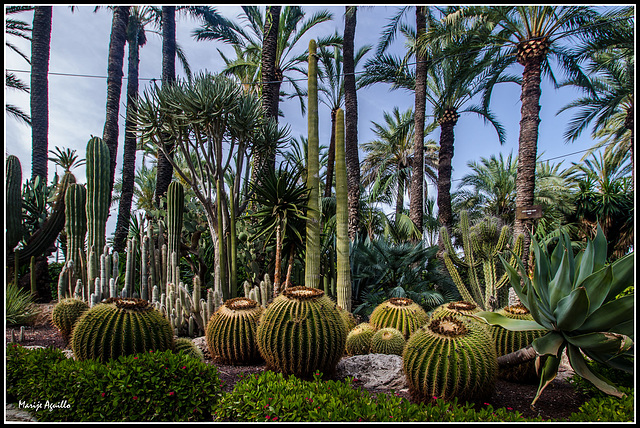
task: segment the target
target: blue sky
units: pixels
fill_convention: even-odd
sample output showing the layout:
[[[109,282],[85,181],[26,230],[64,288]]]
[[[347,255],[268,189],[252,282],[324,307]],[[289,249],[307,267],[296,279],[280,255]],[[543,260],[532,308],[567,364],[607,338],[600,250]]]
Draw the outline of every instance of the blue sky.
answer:
[[[58,147],[75,149],[84,158],[86,145],[91,135],[102,136],[105,116],[106,78],[58,76],[52,74],[49,78],[49,148]],[[106,7],[94,13],[93,6],[78,6],[73,14],[68,6],[54,6],[50,61],[50,72],[94,76],[106,76],[111,13]],[[468,170],[467,163],[495,154],[517,154],[520,113],[520,87],[510,83],[497,86],[492,101],[493,112],[506,129],[508,141],[501,146],[493,128],[477,117],[467,114],[461,116],[455,128],[455,149],[453,161],[453,189]],[[594,144],[587,130],[575,143],[565,143],[563,137],[566,127],[574,112],[555,113],[578,96],[572,88],[555,89],[546,79],[542,87],[538,153],[543,153],[542,160],[564,156],[551,162],[557,163],[563,160],[565,167],[580,160],[582,153],[565,155],[587,149]],[[414,105],[413,93],[402,90],[390,90],[390,85],[378,84],[358,91],[359,143],[374,139],[371,122],[384,123],[383,113],[392,111],[397,105],[401,112]],[[217,48],[234,58],[233,49],[219,42],[196,42],[191,34],[198,24],[192,19],[180,15],[177,19],[177,41],[184,49],[193,72],[204,70],[219,72],[224,63],[217,52]],[[376,45],[383,27],[397,12],[399,6],[376,6],[358,9],[355,49],[365,44]],[[5,156],[12,154],[20,157],[24,180],[31,175],[31,129],[7,115],[5,123]],[[147,44],[140,50],[140,91],[151,83],[144,78],[161,78],[161,36],[148,33]],[[333,21],[320,24],[299,42],[299,53],[306,48],[311,37],[333,34],[336,29],[342,35],[344,6],[305,6],[308,17],[317,9],[327,9],[333,13]],[[307,118],[301,114],[298,100],[287,100],[279,105],[285,116],[279,122],[289,124],[293,138],[307,134]],[[320,143],[328,146],[330,133],[330,111],[321,103],[319,109],[319,127]],[[29,70],[29,65],[16,54],[5,48],[5,68],[11,70]],[[16,105],[29,113],[29,96],[15,91],[5,91],[5,102]],[[117,173],[121,167],[124,122],[126,81],[123,80]],[[217,11],[235,20],[241,10],[239,6],[217,6]],[[390,52],[402,55],[404,51],[404,40],[399,35]],[[30,43],[12,38],[12,42],[29,56]],[[81,167],[74,171],[79,183],[85,183],[85,169]],[[24,12],[14,17],[32,23],[33,12]],[[115,206],[108,224],[107,235],[111,234],[115,226]],[[16,76],[28,84],[30,74],[17,72]],[[426,137],[439,142],[439,129]],[[55,166],[50,162],[48,175],[53,176]],[[415,19],[412,10],[406,16],[409,22]],[[520,74],[523,67],[518,66],[511,71]],[[435,198],[436,192],[431,186],[428,193]],[[178,76],[185,76],[178,63]],[[142,157],[139,151],[137,158],[139,165]],[[374,54],[370,52],[361,63]]]

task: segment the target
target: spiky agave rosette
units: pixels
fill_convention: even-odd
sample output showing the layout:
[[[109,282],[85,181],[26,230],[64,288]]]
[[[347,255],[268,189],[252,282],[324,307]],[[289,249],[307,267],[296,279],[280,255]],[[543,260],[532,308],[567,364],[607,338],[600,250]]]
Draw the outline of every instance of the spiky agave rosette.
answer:
[[[395,328],[403,333],[407,340],[413,332],[428,322],[429,317],[422,307],[409,298],[391,298],[376,307],[370,315],[369,323],[377,329],[389,327]]]
[[[371,342],[370,349],[371,353],[375,353],[393,355],[402,355],[403,350],[406,343],[404,335],[398,330],[392,327],[388,327],[376,331],[371,338]]]
[[[348,356],[361,355],[368,354],[370,351],[371,343],[371,339],[376,330],[370,323],[361,323],[351,330],[349,332],[346,339],[345,349]]]
[[[491,325],[490,330],[495,342],[498,357],[506,355],[524,348],[532,343],[536,338],[544,336],[547,330],[541,330],[511,331],[497,325]],[[498,376],[502,379],[517,383],[536,383],[539,377],[536,368],[535,361],[530,361],[525,363],[499,369]],[[512,319],[527,320],[534,320],[528,309],[520,303],[515,305],[505,307],[496,313]]]
[[[494,387],[498,369],[496,351],[491,337],[486,328],[482,328],[479,324],[463,317],[447,315],[433,320],[413,333],[405,346],[403,354],[403,367],[411,395],[418,401],[428,401],[435,397],[447,400],[457,397],[460,402],[491,394]]]
[[[174,349],[174,337],[170,322],[146,300],[131,298],[110,298],[96,305],[84,313],[77,322],[73,331],[71,339],[71,346],[75,357],[79,360],[95,359],[104,362],[121,356],[151,351],[161,351]]]
[[[317,371],[327,374],[332,373],[344,352],[347,333],[347,329],[335,302],[328,297],[320,289],[298,286],[285,289],[265,310],[259,320],[257,332],[259,350],[266,363],[268,369],[305,378],[310,377]]]
[[[264,309],[257,301],[244,297],[228,299],[211,317],[207,324],[205,333],[206,341],[211,357],[219,363],[233,365],[242,365],[251,364],[262,360],[258,350],[256,333],[258,320]]]

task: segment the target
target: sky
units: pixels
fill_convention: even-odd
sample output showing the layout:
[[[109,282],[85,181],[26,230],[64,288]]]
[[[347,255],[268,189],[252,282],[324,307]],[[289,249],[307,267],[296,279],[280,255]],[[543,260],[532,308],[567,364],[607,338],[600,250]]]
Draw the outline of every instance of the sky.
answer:
[[[49,150],[55,147],[75,149],[82,159],[85,155],[87,141],[92,135],[102,136],[106,111],[107,63],[112,14],[105,6],[94,13],[94,6],[76,6],[74,12],[67,6],[53,6],[49,80]],[[462,114],[455,128],[455,149],[452,164],[452,191],[456,189],[458,180],[470,171],[466,163],[495,155],[517,155],[520,113],[520,87],[510,82],[496,86],[491,107],[495,115],[506,129],[506,143],[500,146],[495,130],[476,115]],[[588,129],[574,143],[566,143],[563,137],[567,123],[576,112],[570,111],[557,115],[558,110],[580,95],[572,88],[555,89],[548,80],[543,80],[542,87],[538,150],[542,160],[552,159],[552,163],[563,161],[565,167],[580,160],[584,151],[594,144]],[[397,107],[402,111],[414,106],[413,92],[391,89],[389,84],[377,84],[358,91],[358,138],[360,144],[376,139],[371,122],[384,123],[383,114]],[[186,53],[192,71],[220,72],[224,65],[217,48],[230,58],[236,57],[231,47],[220,42],[208,41],[196,42],[191,33],[199,24],[191,18],[179,14],[176,19],[177,41]],[[362,65],[373,55],[382,30],[400,6],[367,6],[358,9],[355,43],[356,49],[368,43],[375,46],[360,63],[355,73],[362,71]],[[21,160],[23,181],[31,176],[31,128],[6,115],[5,126],[5,156],[14,155]],[[150,78],[161,78],[161,35],[147,33],[147,44],[140,49],[140,93],[150,84]],[[344,32],[344,5],[313,6],[303,5],[308,17],[321,8],[333,13],[333,21],[321,23],[300,40],[296,53],[304,52],[311,38]],[[291,137],[307,136],[307,118],[301,114],[299,100],[285,100],[279,104],[285,118],[280,117],[280,123],[290,125]],[[14,74],[24,82],[29,83],[29,63],[5,47],[5,70],[25,70]],[[117,174],[121,173],[123,144],[126,84],[126,56],[129,48],[125,48],[125,62],[120,109],[120,124]],[[329,146],[330,130],[330,113],[328,107],[319,103],[319,136],[321,145]],[[13,90],[5,90],[5,102],[18,106],[25,112],[29,113],[29,95]],[[217,11],[226,17],[239,21],[240,6],[216,6]],[[403,36],[399,35],[389,52],[402,56],[405,49]],[[114,232],[118,206],[113,206],[107,226],[107,236]],[[30,54],[30,42],[11,37],[10,41],[26,54]],[[80,183],[86,183],[85,170],[83,166],[72,170]],[[23,12],[13,17],[32,24],[33,12]],[[405,19],[415,27],[414,12],[410,9]],[[439,129],[425,137],[439,142]],[[176,69],[179,78],[186,76],[177,60]],[[55,166],[49,162],[49,180],[54,176]],[[435,199],[436,189],[429,185],[429,195]],[[518,65],[511,70],[521,75],[523,67]],[[89,77],[58,75],[53,73],[95,76]],[[137,165],[141,164],[141,152],[137,153]],[[284,83],[282,89],[287,90],[290,84]]]

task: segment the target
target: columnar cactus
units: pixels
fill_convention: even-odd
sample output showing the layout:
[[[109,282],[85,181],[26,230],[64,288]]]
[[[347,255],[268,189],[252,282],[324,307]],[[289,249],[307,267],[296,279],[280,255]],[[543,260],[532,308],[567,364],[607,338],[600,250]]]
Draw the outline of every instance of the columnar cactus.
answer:
[[[9,155],[6,160],[6,203],[5,207],[6,219],[6,235],[7,251],[10,252],[17,246],[23,236],[22,219],[22,197],[21,186],[22,174],[21,165],[19,159],[13,155]]]
[[[371,338],[370,351],[372,353],[395,355],[402,355],[403,350],[406,343],[406,340],[402,332],[394,328],[389,327],[387,328],[383,328],[375,332]]]
[[[427,401],[435,397],[447,400],[457,397],[459,401],[471,400],[486,395],[490,395],[494,387],[498,368],[494,343],[487,329],[481,327],[477,322],[473,322],[465,317],[445,316],[433,320],[413,333],[407,342],[403,354],[403,368],[411,394],[416,401]]]
[[[167,214],[166,218],[167,234],[167,248],[169,256],[176,252],[178,259],[178,264],[180,257],[180,246],[183,221],[184,205],[184,187],[179,181],[173,181],[169,186],[167,192]],[[167,281],[171,281],[170,276]]]
[[[243,297],[228,299],[208,321],[205,336],[210,355],[217,363],[233,365],[244,365],[254,363],[262,360],[258,349],[256,333],[258,320],[264,309],[254,300]]]
[[[101,253],[105,245],[106,235],[106,225],[109,212],[110,186],[110,152],[105,142],[100,137],[92,137],[87,144],[86,155],[86,164],[87,186],[86,205],[87,227],[88,234],[87,241],[87,253],[95,252],[88,266],[88,283],[92,285],[97,275],[97,264]],[[94,260],[96,264],[92,264]]]
[[[89,309],[89,305],[85,302],[81,300],[72,298],[67,298],[59,301],[54,307],[52,311],[52,322],[58,329],[65,340],[68,341],[74,326],[79,317]]]
[[[321,256],[320,225],[319,182],[319,147],[318,124],[318,99],[316,42],[312,39],[309,43],[308,78],[308,151],[307,174],[307,187],[309,191],[309,195],[307,215],[306,234],[305,285],[314,288],[320,288],[320,260]]]
[[[512,331],[504,328],[498,325],[491,325],[490,331],[495,343],[498,357],[509,354],[524,348],[531,344],[534,340],[545,335],[548,331],[543,329],[539,330]],[[500,368],[498,376],[503,379],[511,382],[522,383],[536,383],[539,378],[535,366],[534,360],[522,364]],[[525,305],[520,304],[505,307],[496,312],[508,318],[523,320],[535,320]]]
[[[371,344],[371,339],[376,330],[370,323],[361,323],[351,330],[349,332],[346,339],[345,348],[346,353],[348,356],[369,354],[370,350]]]
[[[402,332],[407,340],[413,332],[425,324],[430,319],[422,307],[408,298],[391,298],[377,306],[373,311],[370,316],[369,322],[377,329],[389,327],[395,328]]]
[[[65,230],[67,237],[67,259],[73,261],[73,271],[75,278],[82,279],[84,283],[87,281],[86,272],[82,272],[82,266],[85,264],[84,259],[86,258],[85,249],[85,239],[87,232],[86,199],[86,188],[82,185],[75,183],[68,187],[65,197]]]
[[[347,180],[345,153],[344,120],[344,112],[341,108],[336,111],[335,150],[335,162],[336,198],[336,262],[337,270],[336,285],[337,303],[349,313],[351,310],[351,296],[352,290],[350,272],[349,251],[350,253],[350,241],[348,233],[348,203]]]
[[[345,349],[347,330],[335,303],[320,289],[301,286],[286,288],[266,309],[259,320],[257,332],[259,350],[269,369],[306,378],[310,377],[317,371],[327,374],[333,372]]]
[[[483,310],[496,310],[500,305],[501,300],[506,300],[506,292],[499,296],[499,291],[508,283],[509,278],[506,272],[498,278],[496,265],[499,261],[499,254],[507,249],[508,239],[510,235],[508,226],[504,225],[498,233],[496,221],[488,218],[474,227],[470,227],[467,211],[460,211],[460,225],[463,241],[464,257],[459,257],[453,246],[446,227],[441,228],[440,235],[445,247],[443,257],[446,267],[464,301],[476,303]],[[518,237],[512,249],[514,254],[510,260],[515,264],[515,256],[522,256],[523,242],[523,237]],[[458,273],[458,269],[467,269],[468,284],[464,282]],[[481,269],[482,273],[477,272]]]
[[[356,320],[353,314],[344,309],[339,305],[338,304],[337,308],[344,322],[347,329],[347,331],[349,331],[356,327]]]
[[[77,322],[71,337],[71,346],[75,357],[79,360],[95,359],[104,362],[121,356],[150,351],[161,351],[174,349],[174,337],[169,321],[146,301],[138,299],[130,299],[116,298],[106,300],[96,305],[84,313]]]

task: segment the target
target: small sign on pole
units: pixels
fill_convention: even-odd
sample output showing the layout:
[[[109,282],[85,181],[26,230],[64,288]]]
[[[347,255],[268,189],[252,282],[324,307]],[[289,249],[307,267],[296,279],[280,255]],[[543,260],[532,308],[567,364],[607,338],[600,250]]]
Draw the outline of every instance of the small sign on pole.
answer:
[[[539,205],[532,205],[534,206],[520,207],[516,207],[516,218],[521,220],[524,219],[536,219],[542,217],[542,207]]]

